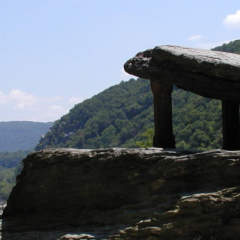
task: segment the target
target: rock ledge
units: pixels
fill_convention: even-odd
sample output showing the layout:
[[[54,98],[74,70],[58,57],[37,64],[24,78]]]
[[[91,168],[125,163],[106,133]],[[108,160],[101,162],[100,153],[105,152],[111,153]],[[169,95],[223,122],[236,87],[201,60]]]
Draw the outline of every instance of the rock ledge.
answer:
[[[231,151],[215,150],[193,154],[171,150],[165,151],[156,148],[146,149],[117,149],[82,150],[70,149],[53,149],[45,150],[31,154],[24,160],[24,169],[17,179],[17,184],[11,194],[3,214],[2,231],[2,239],[46,239],[99,239],[123,240],[191,239],[217,239],[221,240],[240,239],[240,151]]]

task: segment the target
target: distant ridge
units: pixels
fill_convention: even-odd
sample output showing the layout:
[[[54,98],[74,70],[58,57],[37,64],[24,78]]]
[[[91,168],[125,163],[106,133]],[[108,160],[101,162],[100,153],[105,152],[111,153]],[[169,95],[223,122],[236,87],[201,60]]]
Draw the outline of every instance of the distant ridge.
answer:
[[[226,43],[221,46],[216,47],[211,50],[220,51],[233,53],[240,54],[240,40],[234,40],[236,41],[232,41],[228,43]]]
[[[50,122],[44,123],[43,122],[21,121],[8,121],[4,122],[0,122],[0,152],[4,152],[8,151],[9,152],[13,152],[21,150],[23,151],[26,150],[33,150],[42,136],[46,134],[46,133],[52,125],[54,123]]]

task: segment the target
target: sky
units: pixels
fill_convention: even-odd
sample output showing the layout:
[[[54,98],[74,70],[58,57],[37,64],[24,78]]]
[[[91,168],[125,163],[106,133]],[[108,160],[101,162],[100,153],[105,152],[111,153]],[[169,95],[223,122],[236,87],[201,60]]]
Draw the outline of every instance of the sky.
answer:
[[[111,86],[132,78],[122,70],[124,62],[140,51],[160,45],[167,44],[209,49],[240,38],[240,7],[239,0],[203,0],[199,1],[185,0],[130,0],[117,0],[113,1],[107,0],[45,0],[37,1],[29,0],[1,0],[0,5],[0,77],[1,81],[0,90],[0,121],[15,121],[19,120],[38,121],[55,121],[65,114],[75,105]]]

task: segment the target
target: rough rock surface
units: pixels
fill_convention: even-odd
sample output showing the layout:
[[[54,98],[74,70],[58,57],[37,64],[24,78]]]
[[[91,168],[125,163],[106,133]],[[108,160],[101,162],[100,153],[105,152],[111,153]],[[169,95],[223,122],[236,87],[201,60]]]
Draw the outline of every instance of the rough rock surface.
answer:
[[[148,79],[154,79],[163,83],[166,82],[171,82],[179,87],[206,97],[221,99],[239,102],[240,100],[240,55],[236,54],[206,50],[167,45],[165,46],[161,46],[139,53],[133,58],[127,61],[124,66],[125,70],[129,73],[134,75]]]
[[[152,148],[153,149],[108,149],[92,150],[58,149],[45,150],[31,154],[24,160],[24,167],[11,194],[3,214],[2,225],[2,240],[27,240],[34,239],[43,240],[78,239],[137,240],[158,240],[162,239],[175,240],[223,240],[240,239],[240,151],[234,151],[214,150],[206,152],[193,154]]]

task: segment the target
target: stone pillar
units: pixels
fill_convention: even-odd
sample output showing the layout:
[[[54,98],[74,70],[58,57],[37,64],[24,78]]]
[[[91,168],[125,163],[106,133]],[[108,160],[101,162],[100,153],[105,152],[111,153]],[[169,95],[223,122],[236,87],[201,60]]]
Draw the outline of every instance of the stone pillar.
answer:
[[[240,140],[239,113],[239,103],[228,101],[223,100],[222,103],[222,123],[223,129],[222,127],[223,139],[223,149],[230,150],[240,150]]]
[[[169,148],[175,148],[175,139],[173,134],[172,121],[172,101],[171,96],[172,88],[172,84],[164,84],[156,80],[152,79],[151,80],[151,87],[153,95],[154,107],[154,115],[155,131],[154,135],[153,144],[154,147]]]

